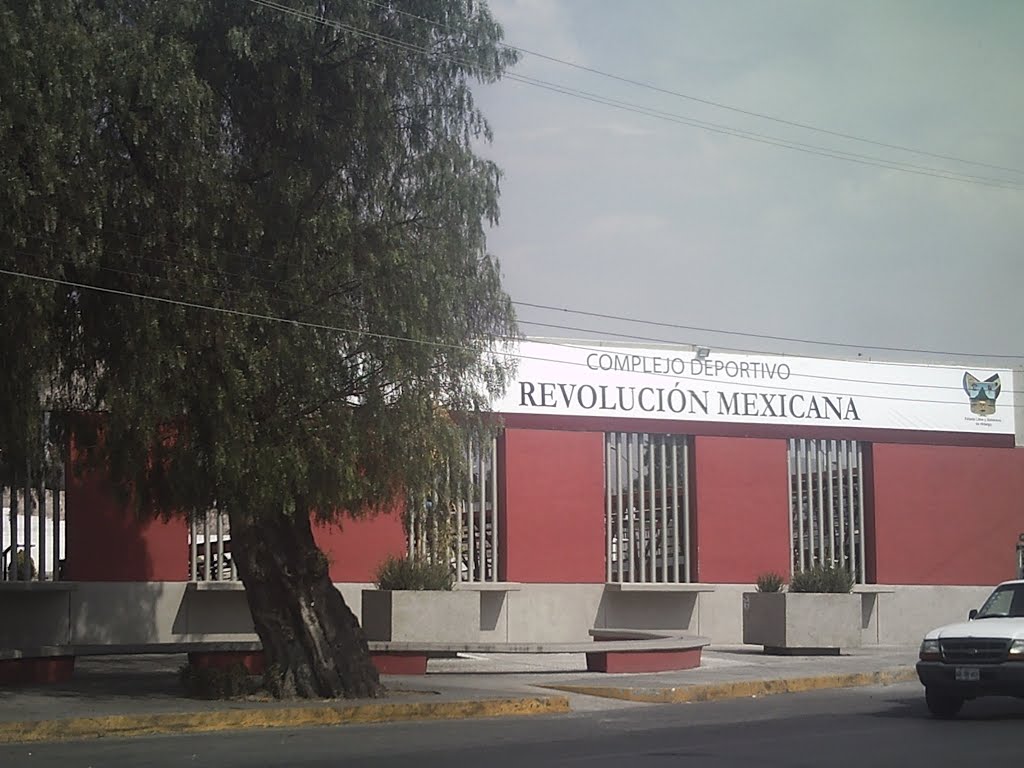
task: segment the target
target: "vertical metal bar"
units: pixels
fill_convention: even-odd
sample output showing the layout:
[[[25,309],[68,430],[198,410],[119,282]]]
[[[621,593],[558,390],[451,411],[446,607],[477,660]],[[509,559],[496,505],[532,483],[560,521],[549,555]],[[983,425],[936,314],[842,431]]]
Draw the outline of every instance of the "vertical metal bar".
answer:
[[[867,583],[866,568],[866,551],[867,543],[864,516],[864,477],[863,444],[858,441],[854,443],[856,447],[857,471],[857,494],[858,522],[860,534],[859,565],[859,584]]]
[[[224,544],[223,540],[224,536],[223,515],[218,505],[215,505],[217,541],[217,559],[216,580],[223,580],[224,576]]]
[[[62,576],[61,571],[61,566],[63,559],[61,556],[61,546],[62,542],[61,529],[61,518],[62,496],[64,485],[64,472],[63,463],[61,460],[60,465],[60,473],[54,494],[53,509],[53,546],[54,580],[60,580]]]
[[[463,582],[463,521],[464,499],[460,498],[456,504],[456,582]]]
[[[691,556],[691,543],[690,496],[689,451],[690,439],[687,435],[683,442],[683,466],[682,470],[684,479],[683,488],[683,519],[684,563],[686,583],[690,583],[692,577]]]
[[[18,539],[17,532],[18,527],[17,523],[18,515],[18,498],[16,486],[12,483],[10,490],[9,525],[10,533],[10,546],[9,550],[10,558],[7,569],[3,575],[4,580],[10,577],[17,579],[19,575],[16,568]]]
[[[807,530],[808,550],[808,567],[813,567],[815,563],[816,543],[813,471],[811,465],[811,454],[808,440],[804,439],[801,442],[805,472],[804,479],[804,489],[806,496]]]
[[[858,559],[856,553],[858,531],[856,531],[856,513],[853,494],[853,441],[845,441],[846,459],[846,482],[845,492],[847,496],[847,505],[849,532],[849,566],[852,572],[856,575]]]
[[[838,502],[836,512],[840,527],[841,556],[843,565],[852,568],[846,546],[846,542],[849,537],[852,541],[852,528],[847,529],[847,524],[844,485],[845,450],[846,440],[838,440],[836,444],[836,466],[833,481],[837,491],[836,498]]]
[[[210,536],[209,513],[209,509],[204,509],[203,518],[203,534],[204,538],[203,551],[204,556],[203,575],[204,581],[211,581],[211,555]]]
[[[648,436],[649,454],[648,460],[649,486],[649,494],[648,499],[650,512],[648,530],[649,545],[648,568],[648,581],[657,582],[657,551],[658,547],[657,530],[657,505],[656,482],[657,466],[656,439],[653,434]]]
[[[815,513],[817,517],[816,523],[818,527],[819,553],[819,557],[821,561],[825,561],[826,557],[825,532],[826,527],[825,522],[825,511],[823,477],[823,456],[822,445],[820,441],[813,441],[817,478],[817,492],[815,508]]]
[[[230,554],[230,577],[232,581],[238,581],[239,579],[237,569],[237,565],[232,551]],[[228,511],[225,511],[225,517],[227,525],[227,534],[230,543],[231,536],[230,523],[230,519]]]
[[[645,466],[644,455],[644,440],[642,436],[639,439],[637,484],[639,488],[639,563],[640,567],[639,580],[642,583],[647,581],[646,526],[646,499],[644,470]]]
[[[626,443],[625,435],[621,433],[616,433],[616,449],[615,472],[616,477],[617,537],[616,557],[617,563],[617,576],[620,584],[624,579],[623,543],[624,539],[623,524],[623,499],[622,476],[622,448]]]
[[[672,463],[672,519],[673,541],[673,583],[679,583],[680,578],[679,565],[680,553],[682,549],[682,544],[680,540],[679,507],[679,498],[680,488],[678,466],[678,437],[673,436],[672,441],[671,459]]]
[[[662,568],[662,582],[667,583],[669,579],[668,562],[668,499],[666,437],[662,435],[660,443],[661,477],[661,546]]]
[[[492,581],[498,582],[499,537],[498,532],[499,519],[498,512],[498,491],[497,472],[498,468],[497,455],[497,437],[493,437],[491,447],[491,523],[492,529],[491,542],[492,564]]]
[[[611,456],[612,452],[610,434],[606,432],[604,436],[605,444],[605,464],[606,508],[605,512],[606,534],[606,583],[610,583],[612,579],[612,547],[613,539],[612,516],[612,480],[611,476],[612,468]]]
[[[794,440],[790,440],[794,451],[796,463],[796,495],[798,534],[798,552],[799,566],[797,571],[801,571],[805,570],[804,524],[804,516],[803,511],[804,507],[803,496],[803,461],[800,449],[800,441]]]
[[[475,546],[474,539],[475,527],[473,509],[474,499],[473,484],[473,466],[474,444],[470,439],[467,450],[467,464],[468,470],[466,496],[467,504],[467,581],[472,583],[475,579]]]
[[[27,460],[26,465],[26,474],[24,486],[23,509],[23,526],[22,537],[25,555],[22,566],[21,578],[26,581],[31,580],[31,526],[32,510],[31,481],[31,465]]]
[[[46,502],[45,471],[41,471],[37,492],[38,502],[37,543],[38,553],[37,574],[40,581],[46,580],[47,555],[46,538],[47,529],[46,518]]]
[[[191,581],[199,581],[198,568],[197,523],[195,511],[189,515],[190,545],[190,551],[189,556],[190,562],[189,573]]]
[[[841,520],[837,531],[834,502],[835,474],[833,469],[835,449],[835,440],[829,440],[826,444],[827,455],[826,460],[828,475],[828,512],[830,531],[830,556],[833,564],[840,564],[844,560],[842,543],[843,537]],[[839,539],[837,560],[837,534]]]
[[[479,540],[477,550],[479,559],[478,574],[478,580],[482,582],[487,581],[486,552],[486,515],[487,493],[487,476],[485,462],[485,449],[481,441],[478,457],[479,499],[480,506],[478,532]]]
[[[626,478],[629,483],[630,517],[629,523],[630,545],[629,551],[630,555],[630,582],[636,582],[636,560],[635,556],[636,540],[634,536],[636,529],[634,519],[636,516],[636,508],[633,490],[636,483],[633,482],[633,452],[636,448],[637,440],[636,432],[629,435],[629,449],[626,453]]]
[[[210,582],[210,510],[204,508],[203,513],[203,582]]]
[[[40,581],[47,580],[47,564],[49,560],[49,556],[47,544],[49,528],[47,521],[46,509],[47,505],[46,480],[50,464],[47,444],[50,416],[48,412],[44,412],[40,425],[40,448],[41,462],[37,488],[38,506],[38,528],[37,532],[38,562],[37,574]]]
[[[787,457],[788,487],[787,492],[789,503],[789,546],[790,550],[789,563],[790,577],[794,574],[796,570],[794,564],[797,553],[797,543],[794,537],[794,494],[793,490],[794,484],[794,440],[790,438],[787,442]]]

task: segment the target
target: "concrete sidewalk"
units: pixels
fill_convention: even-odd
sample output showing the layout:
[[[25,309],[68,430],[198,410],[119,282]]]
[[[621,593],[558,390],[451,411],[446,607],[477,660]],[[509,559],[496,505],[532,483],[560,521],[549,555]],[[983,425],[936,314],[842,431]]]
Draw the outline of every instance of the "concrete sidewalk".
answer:
[[[0,689],[0,743],[278,727],[296,727],[418,719],[443,719],[548,714],[763,695],[857,685],[886,684],[916,679],[913,670],[917,648],[876,648],[857,650],[841,656],[795,657],[765,656],[752,647],[713,647],[705,651],[701,669],[640,675],[612,675],[587,672],[584,654],[510,655],[465,655],[455,659],[431,659],[426,677],[385,676],[389,696],[379,700],[279,702],[257,697],[227,701],[202,701],[183,697],[176,673],[186,660],[183,655],[79,658],[74,677],[68,684]]]

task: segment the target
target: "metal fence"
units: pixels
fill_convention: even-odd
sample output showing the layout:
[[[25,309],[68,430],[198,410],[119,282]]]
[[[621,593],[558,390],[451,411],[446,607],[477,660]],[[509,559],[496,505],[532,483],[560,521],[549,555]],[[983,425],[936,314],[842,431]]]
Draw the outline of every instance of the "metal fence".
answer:
[[[464,499],[455,504],[454,513],[455,548],[453,554],[455,575],[458,582],[497,582],[499,571],[499,513],[497,474],[498,441],[496,437],[488,440],[472,440],[468,442],[466,451],[469,473]]]
[[[189,581],[239,581],[239,576],[231,552],[230,525],[227,512],[215,508],[189,517]]]
[[[613,583],[636,582],[686,583],[691,580],[690,545],[689,436],[614,432],[605,434],[606,462],[606,581]]]
[[[465,487],[445,514],[433,514],[436,498],[411,498],[407,514],[408,551],[410,555],[432,562],[448,562],[458,583],[498,582],[499,576],[499,501],[497,479],[498,439],[492,438],[484,440],[471,440],[467,443],[465,458],[468,470]],[[449,475],[444,482],[452,482]]]
[[[792,564],[794,573],[818,565],[839,565],[849,569],[858,583],[866,583],[864,504],[864,444],[857,441],[789,439],[788,456],[791,492],[790,503],[790,532],[792,544]]]
[[[0,527],[0,581],[51,581],[62,579],[66,551],[65,523],[66,515],[64,488],[50,488],[41,484],[34,488],[0,487],[0,505],[3,511],[3,523]]]
[[[497,474],[497,438],[481,441],[472,441],[467,444],[466,459],[470,470],[465,490],[447,516],[431,514],[435,500],[423,497],[410,499],[406,514],[408,553],[430,561],[449,561],[458,582],[497,582],[499,572],[499,520]],[[239,577],[232,558],[230,525],[226,511],[213,509],[190,518],[189,530],[189,581],[237,581]]]

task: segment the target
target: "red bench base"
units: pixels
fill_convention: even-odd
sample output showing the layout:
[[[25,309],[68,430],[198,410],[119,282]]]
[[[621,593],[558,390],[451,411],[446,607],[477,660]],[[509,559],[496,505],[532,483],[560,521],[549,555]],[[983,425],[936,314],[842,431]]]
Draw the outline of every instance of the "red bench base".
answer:
[[[189,665],[198,669],[224,669],[240,664],[252,675],[262,675],[265,670],[265,657],[263,651],[248,652],[244,651],[219,651],[215,652],[192,652],[188,654]]]
[[[391,675],[425,675],[427,671],[427,655],[413,652],[391,652],[387,653],[372,653],[372,660],[380,674]]]
[[[63,683],[70,680],[74,671],[75,661],[75,656],[56,656],[50,657],[0,660],[0,685],[22,685]]]
[[[701,647],[691,649],[673,650],[614,651],[590,652],[586,654],[588,671],[616,674],[625,673],[644,673],[693,669],[700,667],[701,655]]]

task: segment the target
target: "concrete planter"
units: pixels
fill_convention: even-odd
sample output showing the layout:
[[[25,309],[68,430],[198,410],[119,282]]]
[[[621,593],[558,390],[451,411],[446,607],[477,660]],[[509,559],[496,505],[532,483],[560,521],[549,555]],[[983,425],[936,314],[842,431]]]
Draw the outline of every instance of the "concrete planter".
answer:
[[[474,592],[446,591],[406,591],[362,590],[362,626],[368,640],[403,642],[475,642],[480,640],[480,596]]]
[[[862,619],[861,596],[856,594],[818,593],[743,593],[743,642],[747,644],[762,645],[766,652],[795,653],[838,653],[840,649],[860,647],[862,643],[861,623]]]

